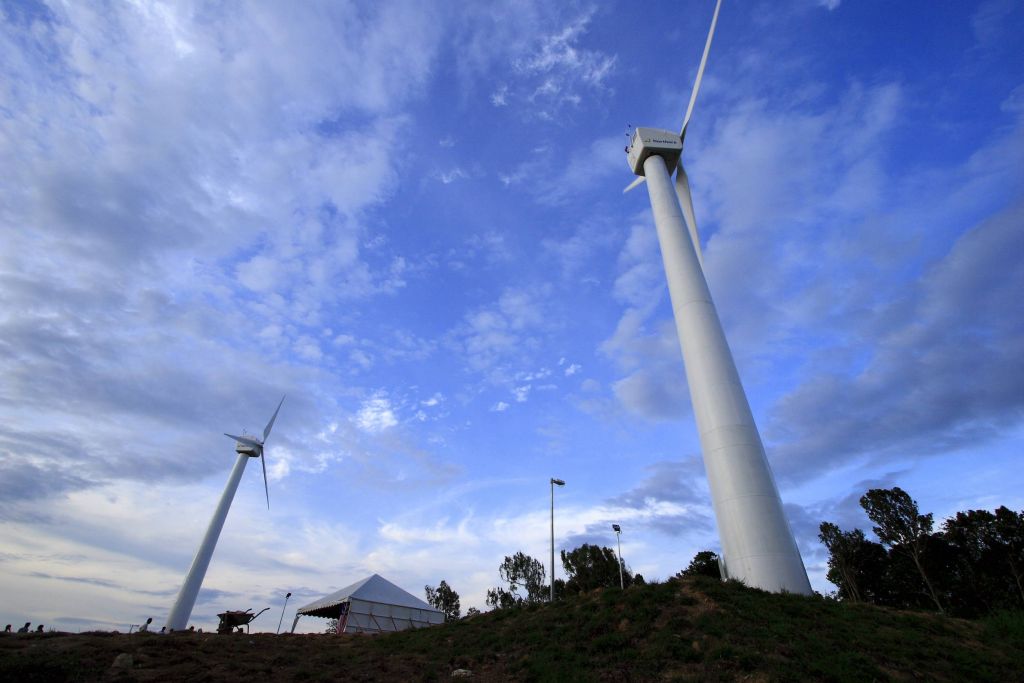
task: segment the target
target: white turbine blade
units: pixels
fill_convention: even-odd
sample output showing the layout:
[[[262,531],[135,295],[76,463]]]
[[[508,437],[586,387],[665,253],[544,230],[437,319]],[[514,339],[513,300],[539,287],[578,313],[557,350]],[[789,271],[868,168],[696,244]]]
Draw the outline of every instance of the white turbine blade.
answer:
[[[255,447],[260,447],[263,445],[261,443],[251,438],[247,437],[233,435],[225,433],[225,435],[241,443]]]
[[[263,451],[261,449],[260,457],[263,471],[263,475],[265,486],[265,490],[267,505],[269,511],[269,490],[268,486],[264,455]]]
[[[264,442],[265,442],[270,433],[282,404],[285,399],[285,396],[283,396],[278,406],[270,420],[264,430],[263,435]]]
[[[694,106],[695,102],[701,83],[716,26],[719,14],[721,4],[721,0],[717,0],[710,28],[694,85],[684,119],[680,135],[684,137]]]
[[[677,169],[675,184],[676,193],[679,199],[684,218],[702,271],[704,267],[696,219],[687,175],[680,159]]]
[[[638,176],[634,181],[623,190],[623,194],[630,192],[632,190],[647,180],[644,176]]]

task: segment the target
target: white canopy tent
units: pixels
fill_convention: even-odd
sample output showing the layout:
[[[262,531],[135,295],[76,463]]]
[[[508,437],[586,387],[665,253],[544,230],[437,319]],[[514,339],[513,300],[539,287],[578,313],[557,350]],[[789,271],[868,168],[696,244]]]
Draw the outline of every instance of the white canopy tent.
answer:
[[[298,609],[291,630],[293,634],[301,616],[312,616],[338,620],[338,633],[386,633],[444,623],[443,613],[378,575],[374,574],[366,578]]]

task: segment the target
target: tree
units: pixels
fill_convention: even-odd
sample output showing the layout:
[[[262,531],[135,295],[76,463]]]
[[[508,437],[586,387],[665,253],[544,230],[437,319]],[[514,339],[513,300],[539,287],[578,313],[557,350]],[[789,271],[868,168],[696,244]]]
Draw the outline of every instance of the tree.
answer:
[[[495,608],[505,608],[525,604],[532,604],[544,601],[546,597],[545,569],[542,563],[520,551],[512,556],[506,556],[499,568],[499,577],[509,585],[508,591],[501,587],[492,588],[487,591],[486,603]],[[527,592],[525,596],[518,594],[521,587]]]
[[[919,610],[936,609],[935,602],[927,588],[912,556],[903,546],[897,546],[887,551],[882,582],[883,590],[878,604],[897,609],[910,609]],[[944,612],[948,607],[948,601],[944,600],[930,568],[933,568],[935,554],[930,547],[922,556],[927,558],[927,562],[921,561],[942,602]],[[929,535],[924,545],[931,546],[935,535]]]
[[[683,576],[706,576],[718,579],[722,578],[721,575],[718,555],[712,551],[704,550],[697,553],[686,568],[679,573]]]
[[[995,531],[996,539],[1005,546],[1006,553],[1004,558],[1014,582],[1020,601],[1019,606],[1024,607],[1024,511],[1018,513],[1002,506],[995,511]]]
[[[466,613],[465,618],[468,618],[476,616],[480,614],[480,610],[475,607],[470,607]]]
[[[522,603],[522,598],[516,594],[499,587],[487,589],[485,601],[486,605],[492,608],[499,609],[504,609],[516,606]]]
[[[985,510],[968,510],[944,521],[942,534],[950,551],[951,556],[948,569],[951,591],[950,610],[959,616],[974,617],[991,610],[994,604],[1005,601],[1006,578],[1008,574],[1005,564],[999,558],[1003,549],[995,538],[995,515]]]
[[[560,556],[567,578],[565,589],[567,593],[577,593],[589,591],[599,587],[620,587],[620,565],[622,570],[622,582],[625,587],[632,584],[632,574],[611,548],[585,544],[570,551],[561,551]]]
[[[827,579],[837,586],[839,598],[857,602],[863,601],[879,604],[883,602],[882,596],[887,562],[886,550],[879,544],[867,539],[859,528],[845,533],[837,525],[823,521],[819,528],[819,539],[825,546],[829,554]]]
[[[460,601],[458,593],[453,590],[443,579],[437,588],[428,585],[424,586],[428,604],[443,612],[446,622],[456,621],[460,616]]]
[[[839,588],[840,597],[849,599],[855,602],[863,601],[858,585],[854,559],[855,550],[860,541],[864,540],[864,534],[858,528],[851,532],[842,532],[838,526],[829,522],[822,522],[819,528],[819,539],[829,552],[828,566],[829,570],[827,578]]]
[[[1019,515],[1005,507],[1001,507],[993,513],[986,510],[971,510],[960,512],[944,522],[942,534],[951,552],[950,567],[955,611],[959,616],[975,617],[1000,607],[1024,605],[1024,592],[1021,585],[1021,552],[1024,547],[1024,515]]]
[[[931,535],[933,520],[933,514],[921,515],[916,502],[904,491],[897,486],[890,489],[870,489],[859,501],[871,521],[876,525],[871,528],[883,545],[905,553],[911,558],[926,588],[931,599],[941,614],[944,610],[934,586],[925,569],[923,558],[928,539]]]
[[[330,619],[326,628],[324,632],[326,634],[333,635],[337,635],[339,626],[339,619]]]

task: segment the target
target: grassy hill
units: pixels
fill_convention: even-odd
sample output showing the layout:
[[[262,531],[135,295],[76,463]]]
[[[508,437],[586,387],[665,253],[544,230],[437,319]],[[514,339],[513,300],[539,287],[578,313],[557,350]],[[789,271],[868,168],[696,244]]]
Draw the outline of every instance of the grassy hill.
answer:
[[[475,680],[624,681],[683,680],[850,680],[1010,681],[1024,679],[1024,616],[1014,614],[979,622],[787,595],[775,595],[700,577],[620,590],[600,590],[559,603],[493,612],[445,626],[378,637],[181,634],[173,635],[47,634],[0,637],[0,681],[183,680],[194,681],[293,680],[420,681],[449,680],[453,669],[471,669]]]

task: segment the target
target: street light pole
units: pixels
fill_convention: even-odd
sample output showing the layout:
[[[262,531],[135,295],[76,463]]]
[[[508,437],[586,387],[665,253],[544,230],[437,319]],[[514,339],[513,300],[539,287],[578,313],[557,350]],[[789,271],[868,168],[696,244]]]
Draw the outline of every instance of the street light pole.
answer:
[[[279,624],[277,628],[277,634],[279,634],[282,622],[283,622],[283,617],[286,609],[287,603],[291,595],[289,591],[286,595],[286,599],[282,608],[281,616],[279,620]]]
[[[554,603],[555,595],[554,585],[555,577],[554,550],[554,485],[563,486],[566,484],[562,479],[550,478],[551,490],[551,567],[550,590],[550,602]]]
[[[617,536],[618,548],[618,560],[620,579],[620,589],[624,590],[623,565],[621,554],[621,527],[617,524],[612,524],[612,527]]]

